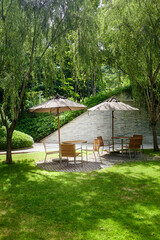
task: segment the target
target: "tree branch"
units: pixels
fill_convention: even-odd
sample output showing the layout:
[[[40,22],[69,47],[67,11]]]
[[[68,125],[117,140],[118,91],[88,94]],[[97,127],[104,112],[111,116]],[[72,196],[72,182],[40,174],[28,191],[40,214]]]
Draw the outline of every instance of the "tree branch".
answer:
[[[153,78],[154,82],[155,82],[158,74],[160,70],[160,62],[159,62],[157,67],[153,75]]]
[[[6,12],[6,16],[4,17],[7,17],[7,15],[12,4],[13,0],[11,0],[11,1],[8,7]]]
[[[2,18],[3,22],[5,22],[5,18],[6,18],[9,10],[12,4],[13,0],[11,0],[11,1],[6,11],[6,14],[4,16],[4,9],[3,0],[2,1]]]
[[[53,42],[54,41],[64,33],[68,28],[65,28],[60,34],[56,36],[56,35],[58,31],[58,30],[64,21],[65,17],[66,19],[67,12],[67,10],[64,16],[59,22],[57,26],[54,35],[52,32],[52,36],[51,39],[44,50],[40,57],[40,60],[42,58],[47,50],[51,45]]]
[[[33,58],[35,47],[36,38],[36,34],[37,30],[36,31],[36,26],[35,24],[34,30],[34,34],[32,44],[32,46],[30,60],[29,68],[26,76],[23,83],[22,88],[20,95],[20,99],[19,104],[18,106],[15,115],[16,113],[16,119],[18,119],[18,117],[21,106],[23,98],[26,85],[30,77],[31,71],[32,73]]]
[[[0,107],[0,113],[2,121],[4,125],[4,127],[5,125],[7,129],[8,125],[6,119],[7,118],[4,118],[3,114],[2,107]]]

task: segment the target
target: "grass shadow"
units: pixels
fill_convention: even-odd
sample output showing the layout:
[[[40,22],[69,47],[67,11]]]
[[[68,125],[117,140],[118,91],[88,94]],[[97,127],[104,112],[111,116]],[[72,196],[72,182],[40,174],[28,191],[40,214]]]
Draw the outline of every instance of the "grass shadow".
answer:
[[[143,162],[124,164],[100,171],[96,171],[87,173],[57,173],[44,171],[37,168],[32,161],[25,161],[12,165],[7,165],[0,164],[0,190],[0,210],[1,216],[0,225],[2,229],[2,239],[13,239],[17,240],[22,239],[74,239],[78,240],[101,239],[150,239],[155,240],[160,239],[160,231],[158,226],[160,219],[159,209],[160,187],[160,162]]]

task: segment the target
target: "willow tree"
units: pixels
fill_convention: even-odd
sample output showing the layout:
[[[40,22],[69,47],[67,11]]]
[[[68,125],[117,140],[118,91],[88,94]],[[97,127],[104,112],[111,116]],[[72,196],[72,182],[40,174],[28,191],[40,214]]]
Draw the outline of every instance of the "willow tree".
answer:
[[[157,151],[158,147],[156,125],[159,118],[160,110],[160,16],[160,4],[159,0],[152,1],[138,0],[140,1],[129,0],[131,1],[123,0],[120,1],[116,0],[111,2],[103,9],[105,10],[104,17],[105,18],[103,43],[105,52],[106,60],[110,65],[114,65],[115,67],[120,69],[129,76],[131,81],[142,95],[144,99],[140,101],[146,102],[148,110],[150,122],[152,128],[153,136],[154,150]]]
[[[7,142],[6,163],[12,163],[11,145],[13,133],[17,123],[26,85],[30,79],[33,70],[37,62],[41,60],[45,55],[48,49],[53,47],[57,40],[65,35],[69,31],[77,28],[79,6],[83,1],[58,0],[54,1],[50,0],[45,1],[41,0],[0,0],[0,37],[1,41],[0,46],[0,91],[2,96],[0,104],[0,114],[3,124],[6,128],[7,134]]]
[[[81,11],[80,15],[81,19],[81,23],[79,25],[78,29],[71,35],[69,39],[70,49],[70,56],[72,60],[73,68],[73,78],[76,79],[75,88],[76,92],[80,86],[85,88],[88,92],[88,97],[91,94],[96,95],[96,86],[97,82],[101,80],[101,61],[100,54],[101,56],[101,51],[99,43],[99,17],[98,19],[99,10],[98,5],[99,1],[90,1],[86,0],[84,6],[84,11]]]

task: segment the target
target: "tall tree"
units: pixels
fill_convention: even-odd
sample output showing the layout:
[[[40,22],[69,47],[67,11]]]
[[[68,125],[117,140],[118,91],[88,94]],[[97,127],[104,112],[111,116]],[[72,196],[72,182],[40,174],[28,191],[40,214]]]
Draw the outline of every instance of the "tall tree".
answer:
[[[57,42],[64,34],[77,27],[79,6],[84,1],[58,0],[55,1],[51,0],[46,1],[42,0],[0,0],[0,29],[1,27],[0,36],[1,41],[0,48],[0,88],[3,95],[3,98],[0,103],[0,114],[3,124],[6,128],[7,132],[7,142],[6,163],[12,163],[11,145],[13,132],[16,126],[24,94],[25,87],[29,80],[32,72],[37,62],[43,58],[49,48],[53,48],[53,44]]]
[[[96,93],[96,83],[101,80],[101,49],[99,43],[99,20],[98,15],[99,11],[98,6],[99,1],[85,1],[84,7],[84,11],[82,12],[81,13],[81,17],[82,21],[78,28],[74,33],[70,39],[72,56],[73,62],[73,66],[74,76],[77,82],[81,83],[82,80],[84,84],[88,89],[88,97],[90,94],[89,92],[91,88],[92,90],[91,94],[95,95]],[[81,84],[76,84],[79,85]]]
[[[142,93],[148,108],[149,117],[152,128],[153,136],[154,150],[158,151],[158,146],[156,126],[160,113],[160,4],[159,0],[149,1],[141,0],[137,1],[131,0],[130,1],[124,0],[117,0],[113,1],[110,1],[106,7],[104,7],[105,11],[104,15],[105,19],[104,30],[104,46],[106,61],[111,65],[113,65],[129,75],[131,82],[137,86],[138,91]]]

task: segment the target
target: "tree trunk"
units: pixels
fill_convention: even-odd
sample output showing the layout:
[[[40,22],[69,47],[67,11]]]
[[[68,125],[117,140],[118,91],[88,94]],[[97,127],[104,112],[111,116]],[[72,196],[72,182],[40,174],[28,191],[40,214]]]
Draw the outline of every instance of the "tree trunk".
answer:
[[[96,73],[94,71],[93,78],[93,90],[92,93],[94,97],[96,94]]]
[[[158,142],[157,136],[156,125],[155,123],[151,123],[152,127],[153,138],[154,150],[155,151],[159,151]]]
[[[89,79],[87,77],[87,93],[88,99],[90,96],[90,88]]]
[[[6,159],[5,163],[10,164],[12,163],[12,158],[11,149],[12,137],[13,133],[13,129],[9,128],[8,130],[7,128],[7,144],[6,155]]]

